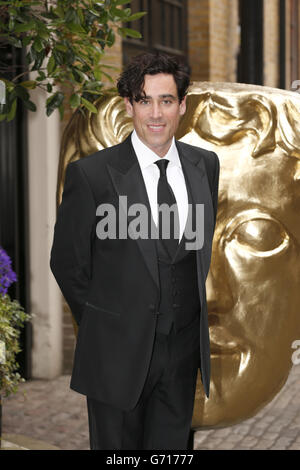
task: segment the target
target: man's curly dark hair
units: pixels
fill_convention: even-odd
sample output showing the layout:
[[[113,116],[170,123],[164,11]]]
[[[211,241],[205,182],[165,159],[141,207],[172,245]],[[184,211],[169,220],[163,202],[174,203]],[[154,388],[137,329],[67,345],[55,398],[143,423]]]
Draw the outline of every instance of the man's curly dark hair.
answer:
[[[186,94],[190,83],[190,71],[189,66],[181,62],[175,57],[158,52],[154,53],[144,53],[134,57],[121,74],[117,82],[118,91],[120,96],[129,98],[130,102],[136,101],[140,101],[144,95],[143,89],[144,85],[144,78],[145,74],[154,75],[161,73],[169,74],[173,75],[177,88],[179,102],[181,102]]]

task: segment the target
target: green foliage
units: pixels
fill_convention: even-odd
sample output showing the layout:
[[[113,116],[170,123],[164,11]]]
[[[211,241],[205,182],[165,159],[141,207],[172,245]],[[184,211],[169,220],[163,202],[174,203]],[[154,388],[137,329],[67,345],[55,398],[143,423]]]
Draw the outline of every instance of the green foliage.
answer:
[[[8,43],[15,48],[26,48],[26,69],[16,75],[13,70],[14,76],[10,81],[3,77],[3,71],[8,70],[8,66],[0,69],[0,80],[4,82],[6,91],[5,104],[1,104],[0,95],[0,121],[5,119],[10,122],[15,116],[18,102],[20,98],[28,110],[36,111],[35,104],[31,101],[29,91],[39,87],[51,94],[46,101],[46,112],[49,117],[55,109],[59,109],[62,118],[64,111],[64,104],[67,94],[61,90],[60,85],[69,87],[71,94],[68,102],[73,110],[84,107],[95,113],[93,103],[103,92],[102,76],[108,77],[112,81],[106,67],[102,62],[105,50],[113,45],[115,41],[115,31],[123,37],[141,38],[139,32],[121,25],[140,19],[147,12],[140,12],[132,14],[131,9],[124,6],[131,1],[117,0],[50,0],[46,1],[10,0],[0,2],[0,47]],[[36,71],[37,76],[29,81],[26,75],[31,71]]]
[[[20,351],[19,340],[21,328],[23,327],[25,322],[30,320],[31,315],[27,314],[17,300],[11,300],[8,294],[0,295],[0,342],[2,347],[5,343],[5,358],[1,357],[0,368],[0,394],[6,396],[17,391],[18,384],[24,380],[17,371],[19,366],[16,360],[16,356]]]

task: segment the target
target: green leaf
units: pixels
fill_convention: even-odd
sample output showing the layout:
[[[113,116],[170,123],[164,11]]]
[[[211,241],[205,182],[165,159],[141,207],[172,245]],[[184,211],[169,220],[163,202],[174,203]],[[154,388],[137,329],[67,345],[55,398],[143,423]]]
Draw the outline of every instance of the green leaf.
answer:
[[[72,67],[72,73],[75,80],[76,81],[80,83],[84,81],[86,78],[84,74],[78,68]]]
[[[94,70],[94,76],[96,80],[101,80],[102,74],[100,67],[96,67]]]
[[[64,52],[66,52],[68,49],[66,45],[64,44],[56,44],[56,46],[55,46],[57,50]]]
[[[95,106],[89,101],[82,97],[81,100],[83,104],[89,111],[93,113],[97,113],[97,110]]]
[[[55,94],[50,97],[46,100],[46,112],[47,116],[50,116],[55,109],[59,107],[62,103],[64,99],[64,94],[60,92],[56,92]]]
[[[23,87],[19,85],[18,84],[15,88],[15,92],[18,97],[24,101],[30,100],[29,99],[30,96],[27,90]]]
[[[32,80],[28,80],[30,81],[25,81],[20,83],[20,85],[28,89],[32,89],[36,88],[36,82]]]
[[[57,4],[59,5],[52,11],[56,11],[55,12],[60,18],[64,18],[64,11],[61,5]]]
[[[38,70],[38,75],[39,75],[36,80],[40,82],[46,79],[46,76],[43,70]]]
[[[61,65],[64,64],[65,58],[64,53],[63,53],[55,48],[53,49],[53,53],[52,55],[54,56],[55,62],[57,65]]]
[[[128,16],[127,11],[122,9],[115,7],[117,6],[112,6],[110,9],[110,14],[115,18],[124,18]]]
[[[35,61],[33,66],[31,70],[36,70],[40,69],[41,66],[45,57],[45,49],[43,49],[40,51],[38,51],[32,46],[30,50],[30,59]]]
[[[45,50],[42,50],[42,51],[37,54],[39,54],[35,61],[35,62],[31,70],[34,71],[34,70],[38,70],[41,66],[43,62],[45,55]]]
[[[139,12],[131,15],[126,18],[126,22],[131,22],[137,20],[141,18],[147,14],[147,12],[143,11],[144,12]]]
[[[54,20],[57,19],[58,15],[56,15],[56,13],[52,10],[47,12],[43,12],[39,13],[45,18]]]
[[[34,41],[33,44],[34,49],[38,52],[40,52],[44,49],[44,45],[42,41],[38,36]]]
[[[74,51],[70,48],[68,48],[65,54],[65,63],[70,66],[71,65],[73,64],[75,60],[75,56]]]
[[[76,33],[86,33],[86,31],[80,24],[72,23],[66,23],[66,26],[71,32]]]
[[[7,115],[7,122],[9,122],[13,120],[15,116],[17,107],[17,99],[13,99],[15,100],[13,101],[10,109],[8,114]]]
[[[48,41],[50,36],[50,33],[46,28],[42,27],[38,29],[38,35],[40,38],[45,40]]]
[[[27,101],[23,101],[24,106],[29,110],[35,112],[37,108],[36,109],[36,105],[31,101],[29,100]]]
[[[108,13],[105,9],[104,11],[102,11],[99,17],[99,24],[106,24],[108,20]]]
[[[115,40],[115,35],[112,29],[110,29],[106,39],[107,46],[110,47],[114,44]]]
[[[9,19],[8,29],[9,31],[13,31],[15,26],[15,19],[12,15]]]
[[[131,0],[116,0],[116,5],[125,5],[123,4],[131,3]]]
[[[70,105],[72,108],[76,108],[80,105],[81,101],[81,99],[80,95],[79,95],[75,93],[73,94],[72,94],[69,101]]]
[[[88,26],[90,26],[92,25],[94,21],[98,19],[98,15],[93,12],[94,11],[89,10],[85,9],[87,10],[84,10],[84,16],[85,22],[86,22]]]
[[[84,15],[81,9],[79,9],[77,13],[77,17],[75,22],[77,22],[79,24],[83,24],[85,20],[84,19]]]
[[[76,21],[77,17],[76,12],[73,8],[69,8],[66,13],[65,16],[65,22],[68,23],[76,23]]]
[[[99,89],[99,90],[103,87],[103,83],[100,81],[93,81],[89,80],[85,85],[85,89],[86,91],[91,90],[93,90],[93,93],[96,88],[96,90]]]
[[[53,54],[52,54],[48,61],[47,65],[47,69],[48,75],[51,75],[55,69],[56,67],[56,62]]]
[[[34,29],[34,25],[35,25],[34,21],[30,21],[29,23],[20,23],[14,26],[14,32],[16,33],[25,32]]]
[[[31,41],[32,40],[30,36],[24,36],[23,35],[22,40],[23,47],[26,47]]]
[[[14,46],[14,47],[21,48],[22,48],[22,44],[21,40],[16,38],[12,36],[7,36],[5,40],[10,44]]]
[[[118,28],[118,30],[123,37],[130,36],[128,37],[137,38],[142,38],[142,34],[137,31],[130,28]]]

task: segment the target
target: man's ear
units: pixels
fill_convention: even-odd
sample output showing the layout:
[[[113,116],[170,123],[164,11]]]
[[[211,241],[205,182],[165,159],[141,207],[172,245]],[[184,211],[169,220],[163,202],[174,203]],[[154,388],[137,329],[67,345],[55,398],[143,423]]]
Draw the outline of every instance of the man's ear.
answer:
[[[185,114],[186,110],[186,96],[184,96],[184,97],[180,103],[179,107],[179,111],[181,116]]]
[[[133,116],[133,107],[128,97],[125,97],[124,100],[126,110],[127,114],[131,117]]]

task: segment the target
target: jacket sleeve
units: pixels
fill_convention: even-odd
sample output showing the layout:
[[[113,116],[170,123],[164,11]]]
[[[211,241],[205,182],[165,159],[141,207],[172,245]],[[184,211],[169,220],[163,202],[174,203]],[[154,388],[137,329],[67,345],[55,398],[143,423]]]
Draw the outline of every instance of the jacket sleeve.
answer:
[[[51,252],[50,266],[56,280],[69,306],[77,324],[81,323],[80,322],[85,303],[91,275],[91,259],[92,241],[95,231],[96,204],[89,184],[83,171],[76,161],[68,165],[66,172],[65,182],[61,205],[58,210],[56,224],[55,223],[53,244]]]
[[[218,205],[218,196],[219,180],[220,166],[219,159],[216,153],[212,152],[214,154],[215,158],[215,170],[213,183],[212,190],[212,199],[214,211],[214,224],[216,224],[217,211]]]

